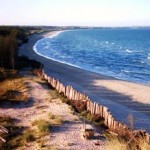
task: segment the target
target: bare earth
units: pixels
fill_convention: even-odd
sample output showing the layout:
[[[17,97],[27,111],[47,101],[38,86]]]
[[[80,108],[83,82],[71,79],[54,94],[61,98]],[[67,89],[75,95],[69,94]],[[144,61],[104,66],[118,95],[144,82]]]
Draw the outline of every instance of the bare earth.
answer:
[[[91,72],[71,66],[54,61],[43,57],[38,55],[33,51],[33,47],[36,42],[40,39],[44,37],[47,37],[57,32],[51,32],[47,33],[41,34],[36,34],[30,37],[29,42],[25,44],[20,47],[20,55],[24,55],[27,56],[32,59],[39,61],[44,64],[44,69],[45,71],[48,75],[58,79],[64,84],[73,86],[75,89],[86,94],[87,95],[93,100],[103,105],[108,107],[112,113],[117,119],[117,120],[121,121],[125,123],[128,123],[127,119],[129,114],[133,114],[136,120],[135,123],[136,129],[146,129],[150,134],[150,128],[149,124],[150,120],[150,85],[144,85],[125,81],[114,78],[100,74],[95,73]]]
[[[29,75],[25,75],[25,79],[28,85],[29,90],[31,98],[29,102],[24,105],[20,105],[16,104],[18,106],[14,108],[8,107],[10,108],[0,108],[0,115],[6,115],[6,114],[18,120],[17,125],[23,126],[24,127],[28,127],[32,129],[33,127],[31,124],[34,120],[39,119],[44,119],[48,120],[48,114],[51,113],[57,115],[61,115],[63,118],[64,122],[61,126],[55,127],[53,127],[51,132],[48,136],[44,136],[42,140],[45,141],[46,149],[56,148],[58,149],[65,150],[69,149],[74,150],[88,150],[96,149],[103,150],[105,142],[97,139],[101,135],[97,132],[95,132],[95,139],[90,140],[86,140],[81,138],[81,130],[83,127],[83,121],[81,121],[77,115],[74,115],[70,108],[71,107],[66,104],[61,102],[62,101],[58,98],[54,98],[50,95],[50,91],[51,91],[47,85],[42,80],[35,76],[31,75],[27,74]],[[21,148],[18,149],[20,150],[40,150],[39,146],[36,142],[32,142]],[[96,146],[95,144],[98,140],[100,142],[100,146]],[[87,123],[87,127],[91,128],[92,126],[91,125]]]

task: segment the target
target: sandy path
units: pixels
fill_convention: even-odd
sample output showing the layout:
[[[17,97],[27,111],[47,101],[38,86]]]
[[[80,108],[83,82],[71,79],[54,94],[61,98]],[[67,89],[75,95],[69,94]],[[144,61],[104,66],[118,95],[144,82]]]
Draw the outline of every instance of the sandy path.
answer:
[[[30,75],[25,75],[27,86],[28,84],[29,91],[31,98],[29,102],[28,103],[19,105],[17,103],[15,106],[6,108],[0,108],[0,115],[2,115],[6,114],[16,119],[17,119],[17,125],[23,126],[26,127],[33,128],[31,124],[35,119],[47,119],[49,113],[62,116],[64,121],[65,121],[61,126],[53,127],[51,133],[41,139],[45,141],[45,147],[46,149],[50,149],[51,147],[63,150],[70,149],[75,150],[79,150],[98,149],[103,150],[105,142],[97,139],[89,140],[82,139],[80,135],[81,134],[81,130],[83,127],[83,121],[79,120],[78,116],[74,115],[70,108],[71,107],[66,104],[61,102],[61,100],[57,98],[58,99],[53,99],[50,94],[50,90],[48,86],[40,79],[37,77]],[[20,150],[40,150],[39,146],[36,142],[32,142],[21,148],[17,148]],[[96,146],[94,143],[96,142],[99,141],[101,145],[102,146]],[[99,133],[95,131],[95,137],[97,138],[99,137]],[[89,124],[87,124],[87,127],[93,127]]]
[[[58,103],[55,102],[50,104],[50,111],[55,114],[64,116],[63,117],[65,121],[66,120],[68,122],[64,122],[64,124],[59,127],[55,127],[53,130],[50,141],[51,145],[54,145],[60,149],[64,149],[64,150],[68,149],[75,150],[79,150],[84,149],[82,150],[95,149],[100,149],[98,150],[104,149],[104,146],[103,146],[105,142],[98,140],[98,137],[100,140],[100,134],[97,132],[95,132],[95,139],[90,140],[86,140],[81,138],[81,131],[83,128],[83,121],[79,120],[79,118],[75,115],[73,115],[68,105],[64,104],[58,99],[56,100]],[[97,146],[93,143],[97,143],[95,142],[99,141],[101,145],[102,146]],[[92,126],[91,125],[87,123],[86,126],[88,128],[92,128]],[[56,109],[53,109],[54,108]]]

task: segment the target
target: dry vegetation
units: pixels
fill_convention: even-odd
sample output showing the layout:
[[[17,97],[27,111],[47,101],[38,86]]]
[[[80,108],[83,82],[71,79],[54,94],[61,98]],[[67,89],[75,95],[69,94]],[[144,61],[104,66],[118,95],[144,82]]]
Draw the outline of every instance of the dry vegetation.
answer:
[[[120,137],[116,134],[113,134],[109,132],[109,130],[104,133],[107,140],[108,141],[106,145],[106,150],[149,150],[150,148],[150,144],[149,144],[145,141],[147,140],[142,138],[144,137],[140,136],[134,136],[136,137],[132,139],[133,135],[130,139],[127,137],[126,138]]]
[[[0,125],[1,125],[9,130],[9,134],[4,134],[0,133],[0,136],[4,138],[7,142],[2,144],[2,150],[14,149],[18,149],[19,147],[23,147],[29,144],[30,143],[34,143],[40,147],[45,147],[45,142],[44,138],[51,133],[51,129],[55,126],[60,126],[63,122],[63,117],[59,115],[55,115],[49,112],[48,111],[48,104],[52,101],[47,96],[51,96],[48,93],[45,99],[46,100],[44,100],[46,104],[40,103],[41,99],[40,101],[35,101],[34,105],[31,105],[31,108],[29,107],[24,114],[19,114],[23,116],[21,118],[33,117],[34,119],[34,116],[27,115],[31,113],[31,109],[34,114],[35,110],[36,110],[35,118],[40,118],[33,121],[34,122],[29,122],[29,126],[23,125],[23,127],[20,123],[25,120],[18,120],[19,116],[15,116],[15,118],[12,118],[10,114],[10,116],[4,116],[3,114],[5,113],[5,109],[11,110],[14,117],[13,112],[18,111],[14,109],[21,107],[19,110],[25,109],[27,108],[30,101],[30,90],[32,89],[29,83],[32,80],[39,85],[43,86],[43,87],[48,84],[36,77],[31,76],[31,72],[26,76],[22,77],[17,75],[16,73],[12,75],[10,71],[8,71],[7,75],[7,79],[3,79],[0,83],[0,107],[1,111],[0,118]],[[43,115],[47,119],[47,120],[43,119]],[[52,148],[56,148],[54,147],[52,146]],[[40,117],[41,116],[42,120]]]
[[[0,84],[0,109],[3,109],[15,106],[15,104],[19,104],[28,102],[29,98],[28,89],[27,85],[26,80],[24,77],[20,77],[18,76],[16,71],[8,70],[7,71],[5,70],[7,72],[3,73],[7,76],[7,79],[1,81]],[[0,125],[4,127],[9,130],[9,133],[7,134],[2,134],[1,132],[0,136],[7,140],[7,144],[3,142],[3,146],[2,149],[12,149],[16,147],[20,146],[27,141],[26,137],[23,132],[24,128],[21,126],[19,126],[15,123],[18,121],[14,118],[13,118],[10,116],[2,115],[1,113],[0,118]]]
[[[110,139],[112,140],[108,142],[106,146],[106,150],[149,150],[150,149],[150,145],[144,140],[140,139],[142,140],[140,140],[138,145],[134,145],[134,144],[129,146],[128,143],[123,141],[116,138],[112,139]]]
[[[24,102],[29,100],[29,94],[27,94],[27,84],[25,80],[25,78],[21,77],[17,77],[15,78],[16,77],[8,79],[7,79],[1,82],[0,83],[0,103],[5,102]]]

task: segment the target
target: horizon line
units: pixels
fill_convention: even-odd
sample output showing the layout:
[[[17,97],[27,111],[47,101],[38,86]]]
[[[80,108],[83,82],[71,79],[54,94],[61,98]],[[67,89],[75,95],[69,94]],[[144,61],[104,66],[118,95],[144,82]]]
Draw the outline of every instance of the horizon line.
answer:
[[[7,26],[9,27],[13,26],[11,27],[15,26],[19,26],[22,27],[20,26],[26,27],[30,27],[28,26],[35,27],[42,27],[40,26],[49,27],[84,27],[91,28],[89,27],[98,28],[118,28],[133,27],[150,27],[150,25],[142,25],[144,26],[140,25],[136,25],[126,26],[127,25],[121,26],[94,26],[90,25],[92,26],[88,25],[87,26],[85,25],[0,25],[0,27],[3,26]]]

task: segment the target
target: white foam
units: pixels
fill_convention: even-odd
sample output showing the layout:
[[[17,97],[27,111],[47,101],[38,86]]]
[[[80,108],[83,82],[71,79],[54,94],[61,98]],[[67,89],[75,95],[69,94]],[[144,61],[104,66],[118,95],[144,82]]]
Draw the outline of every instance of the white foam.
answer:
[[[107,41],[104,43],[108,44],[110,42]]]
[[[63,31],[58,31],[54,34],[53,34],[48,37],[45,38],[52,38],[56,37],[60,34],[67,31],[67,30]]]
[[[128,49],[126,49],[126,52],[131,53],[132,53],[132,51]]]
[[[122,72],[129,73],[131,71],[125,70],[121,70]]]
[[[33,49],[37,54],[37,48],[36,47],[39,42],[44,40],[45,39],[49,38],[53,38],[66,31],[57,31],[57,32],[47,37],[45,37],[37,41],[33,47]],[[46,41],[46,43],[47,43],[47,42]],[[38,54],[39,54],[39,53],[38,52]]]
[[[150,57],[147,57],[148,60],[150,60]]]
[[[74,67],[81,68],[80,66],[74,65],[70,63],[63,61],[58,60],[47,56],[43,55],[37,51],[37,47],[36,47],[39,42],[47,38],[53,38],[59,35],[64,32],[69,31],[67,30],[63,31],[59,31],[54,34],[53,34],[48,37],[43,38],[37,41],[33,47],[33,49],[35,52],[36,53],[41,56],[45,58],[50,59],[52,60],[60,63],[69,65]]]
[[[75,67],[80,68],[82,68],[76,65],[70,64],[72,63],[66,63],[68,62],[58,60],[47,56],[40,54],[42,53],[36,52],[37,54],[43,57],[54,61],[57,62],[64,64],[65,64]]]

